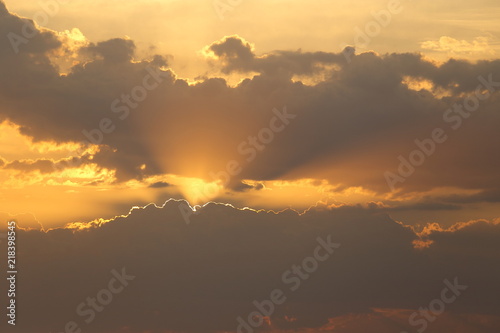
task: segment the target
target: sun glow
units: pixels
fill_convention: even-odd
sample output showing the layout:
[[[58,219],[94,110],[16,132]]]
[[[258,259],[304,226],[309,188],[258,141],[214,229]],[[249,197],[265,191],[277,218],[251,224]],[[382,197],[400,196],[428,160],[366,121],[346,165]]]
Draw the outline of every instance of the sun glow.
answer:
[[[212,182],[207,182],[199,178],[178,177],[177,183],[181,192],[185,199],[193,205],[198,205],[206,203],[216,198],[224,193],[224,187],[220,183],[216,181]]]

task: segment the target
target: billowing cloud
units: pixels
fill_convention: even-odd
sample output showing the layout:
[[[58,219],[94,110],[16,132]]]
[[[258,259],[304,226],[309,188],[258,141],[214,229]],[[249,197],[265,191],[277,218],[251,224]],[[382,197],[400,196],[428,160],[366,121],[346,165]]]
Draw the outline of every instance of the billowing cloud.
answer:
[[[135,51],[135,44],[130,40],[126,40],[117,38],[95,44],[93,43],[83,48],[82,52],[87,52],[91,53],[95,56],[99,56],[102,57],[103,61],[110,64],[114,64],[124,62],[130,62],[133,58]]]
[[[80,48],[81,59],[63,76],[56,65],[58,49],[65,48],[64,39],[54,32],[36,28],[33,37],[18,45],[18,55],[7,38],[1,40],[0,67],[0,99],[4,107],[0,111],[0,117],[20,126],[20,131],[35,141],[76,142],[100,146],[93,155],[82,153],[72,158],[76,165],[91,164],[110,171],[117,183],[158,175],[171,174],[220,182],[228,189],[238,190],[242,181],[293,180],[308,178],[325,179],[331,184],[346,187],[360,186],[380,194],[389,193],[393,189],[408,193],[429,191],[435,188],[451,188],[490,191],[500,186],[498,171],[500,159],[490,152],[498,150],[497,129],[498,90],[500,83],[500,64],[499,60],[472,62],[452,59],[442,64],[435,63],[418,54],[399,53],[380,55],[373,53],[352,54],[348,49],[343,53],[288,51],[276,51],[258,55],[253,45],[236,35],[224,38],[209,45],[205,51],[221,75],[239,73],[244,79],[233,87],[222,77],[207,77],[194,83],[177,77],[168,67],[165,55],[154,55],[147,59],[138,59],[133,40],[119,38],[86,44]],[[2,6],[0,33],[22,35],[26,20],[11,14]],[[48,171],[49,161],[11,162],[5,166],[27,172],[31,170]],[[65,161],[53,161],[56,170],[72,164]],[[426,88],[412,89],[411,83],[427,82]],[[304,76],[316,79],[313,83],[300,80]]]
[[[254,47],[248,42],[238,36],[230,36],[214,43],[207,47],[206,53],[211,56],[217,58],[222,65],[222,71],[225,73],[230,73],[234,71],[243,72],[256,72],[274,75],[311,75],[318,72],[327,65],[335,65],[346,61],[345,55],[325,52],[279,51],[261,56],[257,56],[254,52]]]

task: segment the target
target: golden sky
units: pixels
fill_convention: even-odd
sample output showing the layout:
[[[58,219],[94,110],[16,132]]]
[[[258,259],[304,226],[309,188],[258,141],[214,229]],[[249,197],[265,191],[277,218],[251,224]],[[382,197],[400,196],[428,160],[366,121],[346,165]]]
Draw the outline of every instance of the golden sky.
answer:
[[[76,1],[66,4],[31,1],[6,1],[11,13],[34,19],[38,27],[62,42],[61,46],[47,49],[51,75],[61,75],[60,84],[73,86],[55,96],[45,96],[47,114],[66,110],[79,100],[74,90],[86,80],[100,80],[95,71],[101,70],[110,82],[118,79],[101,59],[125,53],[130,65],[123,63],[123,81],[101,88],[87,87],[87,105],[78,105],[73,112],[86,112],[84,108],[94,108],[87,118],[61,120],[59,134],[42,133],[20,117],[3,116],[0,151],[5,167],[0,171],[2,212],[9,215],[28,214],[47,228],[73,222],[124,214],[132,207],[154,202],[160,204],[169,198],[185,198],[193,204],[203,204],[212,200],[265,209],[293,208],[301,210],[320,202],[336,205],[377,203],[393,210],[392,216],[407,223],[441,222],[446,225],[460,220],[497,217],[496,201],[471,199],[471,204],[453,202],[448,196],[471,197],[493,192],[484,181],[466,182],[459,170],[455,179],[437,181],[425,172],[436,173],[450,159],[460,162],[465,157],[451,151],[467,139],[455,138],[442,145],[454,145],[438,157],[432,156],[411,180],[400,184],[402,193],[397,194],[384,184],[384,171],[398,168],[398,155],[412,152],[413,138],[429,136],[431,127],[421,122],[438,117],[424,112],[414,124],[404,123],[392,111],[380,116],[395,125],[369,129],[370,117],[349,119],[334,111],[329,116],[317,108],[370,108],[378,100],[367,96],[354,80],[364,80],[354,67],[368,66],[373,75],[379,75],[377,61],[402,63],[404,53],[419,54],[418,59],[408,60],[398,75],[410,94],[429,92],[431,107],[420,100],[399,100],[396,108],[429,108],[441,113],[466,92],[451,85],[474,85],[474,82],[458,82],[447,74],[456,65],[449,58],[465,59],[473,64],[479,60],[494,61],[499,49],[497,15],[500,9],[495,1],[468,2],[464,1],[402,2],[370,1],[244,1],[223,6],[220,2],[169,1]],[[110,111],[113,102],[131,90],[148,72],[142,69],[148,62],[162,69],[168,82],[153,90],[146,99],[127,111]],[[269,126],[274,109],[302,113],[282,132],[273,133],[272,142],[262,150],[247,139]],[[90,131],[104,118],[111,119],[116,130],[105,137],[113,143],[106,146],[83,147],[83,130]],[[98,162],[63,170],[48,170],[49,164],[73,156],[91,157],[107,154]],[[323,85],[339,94],[364,95],[365,100],[354,104],[348,98],[327,101],[320,97]],[[351,54],[341,52],[348,45],[354,46],[359,60],[342,70],[342,55],[350,61]],[[238,165],[224,187],[222,173],[232,161]],[[347,136],[334,126],[329,129],[325,124],[330,121],[360,134]],[[323,122],[307,143],[299,139],[319,122]],[[335,87],[340,80],[354,85],[348,89]],[[461,136],[474,135],[474,128],[461,129]],[[290,81],[273,81],[276,75],[290,76]],[[57,198],[64,201],[63,209],[50,204]],[[463,73],[456,73],[456,80],[470,80]],[[281,73],[271,70],[281,62],[284,66]],[[168,186],[149,187],[156,182],[166,182]],[[436,73],[416,73],[433,67]],[[277,90],[272,96],[258,89]],[[113,37],[116,45],[101,43]],[[127,135],[134,135],[138,139],[131,144]],[[117,164],[129,163],[122,170],[116,169]],[[383,54],[400,52],[391,59]],[[51,95],[59,88],[46,87]],[[123,100],[114,107],[128,107]],[[33,99],[26,104],[45,103]],[[215,90],[220,98],[212,99]],[[366,170],[366,164],[377,167]],[[290,86],[291,82],[305,86]]]
[[[166,279],[179,290],[160,288],[176,305],[162,303],[151,290],[144,291],[154,302],[140,305],[148,325],[130,319],[120,326],[112,315],[89,331],[94,333],[207,332],[235,332],[234,310],[244,311],[248,299],[262,294],[288,265],[306,255],[318,232],[335,234],[355,251],[340,255],[338,264],[345,272],[334,278],[334,264],[325,268],[329,273],[284,306],[275,317],[264,318],[268,329],[274,332],[364,332],[367,326],[375,332],[401,332],[413,310],[439,293],[443,279],[463,274],[461,279],[477,286],[484,277],[493,282],[499,273],[488,269],[496,258],[500,210],[499,137],[500,111],[500,3],[496,0],[362,0],[358,1],[336,0],[143,0],[139,1],[55,0],[0,0],[0,218],[17,221],[30,243],[25,253],[34,277],[56,256],[54,272],[65,272],[63,267],[74,265],[102,275],[107,262],[128,262],[132,268],[146,271],[153,284]],[[446,312],[429,331],[492,332],[498,328],[498,307],[480,287],[478,292],[457,308],[459,312]],[[39,333],[62,328],[40,315]],[[189,322],[191,304],[206,327]],[[163,260],[183,273],[169,279]],[[152,267],[138,261],[137,252],[151,254]],[[249,282],[248,294],[236,298],[240,281]],[[381,289],[375,292],[361,276],[371,275]],[[77,292],[66,296],[60,294],[61,305],[79,299]],[[36,297],[48,296],[30,279]],[[102,263],[89,263],[89,255],[102,255]],[[186,242],[199,243],[202,252],[194,252]],[[422,293],[409,287],[423,280]],[[222,267],[219,273],[209,270],[209,266]],[[180,252],[178,259],[162,255]],[[135,289],[131,294],[139,297],[143,289]],[[248,270],[240,258],[249,258]],[[34,332],[34,320],[25,332]],[[81,279],[74,271],[68,279]],[[240,261],[232,266],[232,254]],[[470,244],[483,244],[477,251]],[[405,284],[392,290],[403,279]]]

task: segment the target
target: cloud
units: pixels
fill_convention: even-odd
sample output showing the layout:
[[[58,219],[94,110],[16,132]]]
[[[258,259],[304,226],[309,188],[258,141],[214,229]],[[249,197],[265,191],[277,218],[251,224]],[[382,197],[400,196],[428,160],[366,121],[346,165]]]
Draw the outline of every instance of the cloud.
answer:
[[[4,222],[0,226],[0,232],[4,232],[8,231],[6,222],[11,221],[16,221],[17,225],[21,228],[23,228],[27,230],[31,229],[36,230],[41,230],[44,228],[41,224],[33,214],[29,213],[14,214],[14,215],[4,212],[0,211],[0,220]]]
[[[239,192],[243,192],[251,190],[260,190],[264,188],[264,186],[262,183],[250,184],[249,184],[245,182],[239,182],[241,183],[237,184],[231,188],[234,191]]]
[[[456,203],[477,203],[486,202],[493,203],[500,202],[500,190],[496,189],[492,189],[488,190],[483,190],[478,193],[469,195],[458,195],[458,194],[446,196],[440,199],[444,201]]]
[[[130,40],[116,38],[101,42],[96,44],[92,43],[81,50],[83,52],[88,52],[101,57],[105,63],[114,64],[119,63],[130,62],[133,58],[136,48],[134,42]]]
[[[39,27],[13,14],[0,1],[0,45],[0,121],[10,121],[35,143],[79,143],[84,147],[65,159],[0,159],[0,167],[22,176],[40,172],[47,187],[50,174],[64,182],[73,168],[82,168],[80,186],[114,182],[120,185],[136,179],[142,187],[156,188],[202,186],[221,179],[226,187],[221,192],[235,197],[273,191],[264,181],[294,181],[310,179],[309,184],[329,190],[361,189],[353,197],[371,193],[387,200],[356,205],[318,205],[301,213],[289,209],[279,212],[242,209],[212,202],[192,211],[185,202],[170,200],[161,208],[152,204],[106,221],[101,219],[88,223],[70,223],[64,228],[44,230],[33,214],[0,214],[3,220],[17,219],[23,230],[18,231],[20,263],[18,309],[22,314],[16,331],[38,333],[63,331],[67,322],[76,321],[85,332],[234,332],[238,318],[254,311],[253,300],[263,301],[275,287],[285,289],[287,300],[269,320],[270,329],[287,332],[291,330],[347,332],[358,329],[380,332],[408,330],[409,315],[439,296],[443,280],[456,278],[470,287],[427,332],[442,332],[441,326],[470,333],[496,331],[498,324],[500,221],[480,220],[457,224],[448,229],[431,223],[420,232],[389,217],[386,213],[428,211],[460,212],[466,204],[498,202],[500,185],[498,143],[500,60],[470,61],[451,59],[439,64],[414,53],[377,54],[373,52],[353,54],[348,47],[345,53],[280,50],[259,54],[255,45],[234,34],[209,44],[204,50],[216,73],[193,82],[177,77],[163,53],[140,59],[134,40],[118,38],[89,43],[77,29],[63,34]],[[448,139],[435,150],[398,188],[405,201],[396,201],[390,194],[383,172],[398,170],[399,156],[407,159],[428,140],[436,126],[442,128]],[[108,285],[111,271],[123,269],[137,278],[88,326],[75,309]],[[292,293],[281,274],[312,254],[318,237],[329,238],[342,246]],[[425,42],[422,47],[430,50],[463,54],[488,51],[488,40],[461,41],[443,37],[438,41]],[[476,112],[453,112],[453,118],[443,119],[449,108],[471,102],[482,97]],[[442,188],[466,194],[427,195]],[[58,65],[70,53],[71,67],[63,70]],[[242,80],[232,86],[225,79],[234,74]],[[420,88],[408,82],[425,82]],[[3,278],[0,289],[5,290],[7,281]],[[25,29],[33,29],[27,39]],[[185,180],[203,178],[196,183]]]
[[[447,52],[453,54],[471,54],[475,53],[494,54],[495,52],[489,44],[489,37],[477,37],[471,42],[464,40],[458,40],[454,38],[447,36],[442,36],[436,41],[426,41],[421,43],[421,47],[424,49],[440,52]]]
[[[495,268],[498,261],[500,226],[497,222],[479,221],[462,224],[449,229],[431,228],[420,234],[382,214],[370,212],[359,207],[347,210],[319,206],[301,214],[288,210],[279,213],[236,209],[230,206],[210,203],[190,216],[191,223],[187,226],[179,208],[183,202],[169,200],[162,208],[152,205],[132,210],[128,216],[118,217],[110,221],[43,231],[18,231],[18,238],[22,248],[18,255],[23,267],[18,283],[24,287],[17,297],[19,310],[27,320],[20,320],[17,329],[24,332],[62,331],[67,321],[75,321],[87,332],[118,332],[127,328],[129,332],[160,331],[199,332],[236,330],[236,318],[254,311],[252,301],[268,299],[271,289],[280,288],[286,292],[287,301],[277,308],[271,319],[274,330],[323,327],[333,318],[370,313],[372,308],[397,309],[402,312],[428,305],[439,294],[444,279],[458,278],[458,282],[470,286],[446,313],[451,316],[463,314],[485,315],[498,313],[499,308],[497,300],[499,272]],[[74,312],[77,306],[106,286],[111,270],[126,267],[127,274],[137,276],[127,288],[88,325]],[[318,237],[326,237],[342,246],[292,293],[282,278],[283,273],[312,253]],[[399,330],[408,329],[408,321],[400,314]],[[426,247],[415,249],[414,241],[431,241]],[[40,307],[48,298],[51,302],[51,307]]]
[[[149,184],[149,188],[164,188],[172,186],[172,184],[162,181],[158,181],[160,182],[156,182],[150,185]]]
[[[223,70],[228,73],[235,69],[251,70],[251,67],[247,65],[252,62],[255,58],[253,51],[253,47],[248,42],[237,36],[225,37],[223,40],[214,43],[208,47],[208,51],[212,52],[215,57],[223,59],[227,63]]]
[[[36,170],[42,173],[49,173],[54,171],[54,166],[52,161],[43,159],[38,159],[40,160],[33,161],[21,160],[23,161],[18,160],[8,163],[3,166],[6,169],[13,169],[25,172],[31,172]]]
[[[330,319],[328,324],[321,328],[321,332],[332,333],[366,332],[375,333],[400,332],[408,327],[408,319],[414,311],[398,309],[373,309],[372,311],[362,314],[351,314]],[[472,333],[480,332],[485,333],[494,333],[499,324],[500,318],[494,315],[452,314],[445,312],[437,319],[425,329],[425,332],[432,333],[451,331],[455,332]],[[310,330],[299,330],[294,333],[310,333],[315,332]],[[289,331],[278,331],[281,333],[292,333]]]
[[[74,158],[113,171],[117,182],[169,174],[215,181],[231,161],[237,161],[242,170],[227,183],[228,190],[244,180],[259,181],[282,179],[293,180],[308,178],[324,179],[344,187],[361,186],[377,193],[390,192],[383,173],[398,170],[400,155],[406,158],[417,148],[414,141],[427,139],[435,127],[442,127],[449,138],[408,179],[398,185],[402,192],[423,192],[442,187],[450,187],[488,191],[500,186],[498,171],[500,159],[490,152],[498,150],[498,142],[490,139],[497,135],[498,88],[500,61],[480,61],[476,63],[452,59],[439,65],[417,54],[400,53],[381,55],[369,52],[351,56],[350,63],[342,53],[310,52],[280,50],[259,55],[252,44],[237,36],[226,37],[207,46],[215,67],[226,73],[239,73],[244,80],[232,87],[222,77],[208,77],[192,84],[178,77],[168,67],[165,55],[155,55],[148,59],[137,59],[133,40],[119,38],[83,45],[80,50],[82,58],[63,76],[53,62],[65,40],[55,32],[37,29],[34,38],[19,46],[20,54],[15,54],[7,38],[0,41],[0,100],[5,107],[0,110],[0,117],[19,125],[21,133],[37,141],[51,141],[56,143],[96,141],[99,145],[98,153]],[[491,86],[482,88],[482,94],[492,89],[490,97],[481,102],[478,110],[464,118],[443,119],[443,113],[456,103],[461,104],[476,93],[479,76],[491,81]],[[273,109],[284,110],[297,117],[283,130],[275,134],[264,150],[259,143],[273,116]],[[3,9],[0,21],[0,33],[20,32],[25,21]],[[429,81],[428,89],[413,90],[406,83],[408,79]],[[134,99],[145,83],[152,86],[155,80],[162,81],[143,98]],[[306,84],[296,76],[313,76],[322,74],[320,82]],[[48,162],[27,165],[17,161],[18,168],[31,169]],[[459,121],[464,124],[456,131],[450,127]],[[255,147],[247,143],[257,139]],[[62,165],[64,161],[53,161],[55,165]],[[107,133],[102,132],[103,123]]]
[[[311,75],[320,71],[327,65],[331,65],[345,63],[347,58],[342,54],[338,54],[322,52],[282,51],[276,51],[272,53],[261,56],[254,55],[254,46],[239,36],[235,35],[226,37],[208,46],[204,53],[219,60],[222,65],[222,72],[226,73],[237,72],[255,72],[273,75]]]

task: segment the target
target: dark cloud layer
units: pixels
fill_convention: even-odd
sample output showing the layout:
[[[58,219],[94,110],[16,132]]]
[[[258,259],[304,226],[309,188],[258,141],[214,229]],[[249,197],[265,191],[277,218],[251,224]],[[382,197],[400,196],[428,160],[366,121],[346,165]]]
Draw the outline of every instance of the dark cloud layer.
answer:
[[[411,229],[392,220],[387,215],[372,213],[361,208],[343,209],[314,208],[301,215],[293,211],[277,213],[236,209],[222,204],[209,204],[190,216],[190,225],[186,224],[178,206],[184,202],[168,201],[162,209],[152,205],[132,211],[130,215],[85,230],[57,229],[47,231],[19,231],[18,238],[20,273],[18,277],[18,326],[5,332],[62,332],[67,321],[76,321],[85,332],[157,332],[178,331],[187,332],[236,331],[236,318],[254,311],[252,301],[268,299],[270,291],[278,287],[287,292],[287,301],[277,308],[271,319],[275,329],[315,328],[327,324],[329,318],[369,314],[374,309],[406,309],[407,314],[439,297],[445,279],[467,285],[468,289],[452,304],[448,305],[445,316],[480,315],[497,317],[500,306],[498,300],[500,271],[498,267],[500,227],[498,223],[482,221],[459,225],[447,230],[428,228],[422,235],[422,241],[433,242],[427,248],[417,249],[414,242],[421,239]],[[342,244],[327,261],[319,262],[319,268],[292,293],[282,279],[282,273],[312,254],[319,237],[326,240],[330,234],[332,242]],[[136,276],[88,326],[84,321],[88,317],[75,314],[77,306],[107,286],[114,268],[119,272],[124,266],[127,274]],[[404,315],[402,321],[385,321],[391,332],[412,329]],[[478,323],[476,333],[495,332],[488,320]],[[285,315],[296,320],[287,322]]]

